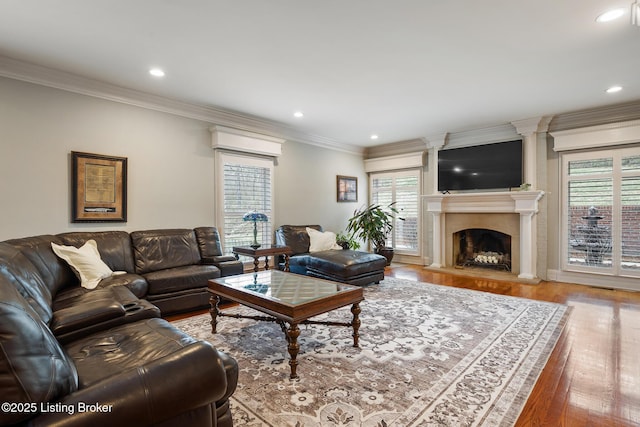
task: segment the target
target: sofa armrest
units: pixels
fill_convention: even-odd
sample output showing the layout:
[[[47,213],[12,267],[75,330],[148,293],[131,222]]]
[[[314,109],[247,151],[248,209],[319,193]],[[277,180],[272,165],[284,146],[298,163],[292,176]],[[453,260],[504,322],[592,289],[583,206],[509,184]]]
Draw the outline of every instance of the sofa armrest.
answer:
[[[228,386],[225,371],[220,355],[216,349],[208,343],[199,341],[174,353],[137,368],[126,371],[73,393],[51,405],[58,405],[57,410],[52,406],[52,412],[44,412],[30,421],[32,426],[81,427],[89,426],[94,427],[121,425],[150,426],[172,418],[189,411],[220,400],[226,395]],[[81,411],[84,405],[99,405],[89,410]]]
[[[50,327],[51,331],[57,336],[115,318],[122,317],[126,314],[126,309],[121,303],[111,299],[99,299],[90,301],[80,305],[74,305],[54,312]]]

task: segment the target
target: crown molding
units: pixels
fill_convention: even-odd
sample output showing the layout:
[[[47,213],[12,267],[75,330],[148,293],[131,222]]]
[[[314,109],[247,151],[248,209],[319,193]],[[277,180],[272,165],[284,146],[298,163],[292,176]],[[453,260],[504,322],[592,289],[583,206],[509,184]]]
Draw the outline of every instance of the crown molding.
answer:
[[[510,123],[506,123],[500,125],[458,132],[449,133],[445,145],[448,148],[456,148],[468,146],[501,142],[518,139],[522,138],[516,131],[515,127]]]
[[[269,136],[216,125],[209,128],[212,135],[212,148],[217,149],[223,149],[248,153],[277,157],[282,154],[281,146],[285,143],[285,139],[276,138]]]
[[[418,168],[425,166],[425,157],[424,146],[423,150],[415,152],[369,159],[364,160],[365,168],[365,172],[376,172],[405,169]]]
[[[554,152],[562,151],[594,148],[636,143],[640,142],[640,120],[633,120],[625,122],[610,123],[606,124],[551,132],[551,136],[554,138]]]
[[[516,129],[517,133],[523,136],[529,136],[537,132],[547,132],[552,116],[542,116],[540,117],[531,118],[515,121],[510,122]]]
[[[13,59],[8,57],[0,56],[0,77],[4,77],[115,102],[207,122],[215,125],[219,125],[312,145],[353,154],[364,155],[364,148],[338,142],[330,138],[303,132],[295,129],[285,124],[254,116],[223,109],[193,104],[115,85],[78,75]]]
[[[555,115],[549,125],[549,132],[555,132],[598,125],[603,125],[640,119],[640,100],[610,105],[600,107],[565,113]]]
[[[368,147],[365,151],[365,159],[377,158],[397,155],[401,155],[407,153],[412,153],[418,151],[423,151],[426,149],[425,140],[420,138],[421,139],[413,139]]]
[[[449,135],[448,133],[443,133],[441,134],[431,135],[424,138],[424,143],[428,149],[436,149],[440,150],[446,145],[448,141]]]

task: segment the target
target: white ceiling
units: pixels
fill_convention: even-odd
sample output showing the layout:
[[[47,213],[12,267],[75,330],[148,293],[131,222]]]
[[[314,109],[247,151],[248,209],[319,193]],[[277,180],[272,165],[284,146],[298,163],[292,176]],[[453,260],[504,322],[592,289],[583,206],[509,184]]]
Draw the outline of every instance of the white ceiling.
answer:
[[[503,124],[513,121],[640,99],[640,27],[630,25],[629,12],[619,20],[605,24],[595,23],[596,15],[615,6],[629,9],[632,0],[321,0],[0,0],[0,55],[124,87],[203,106],[219,108],[271,120],[310,135],[319,136],[337,144],[367,146]],[[167,74],[162,80],[148,75],[151,66],[163,67]],[[606,87],[619,84],[625,89],[615,94],[605,94]],[[301,120],[292,116],[297,109],[306,114]],[[380,135],[376,142],[368,139],[372,133]]]

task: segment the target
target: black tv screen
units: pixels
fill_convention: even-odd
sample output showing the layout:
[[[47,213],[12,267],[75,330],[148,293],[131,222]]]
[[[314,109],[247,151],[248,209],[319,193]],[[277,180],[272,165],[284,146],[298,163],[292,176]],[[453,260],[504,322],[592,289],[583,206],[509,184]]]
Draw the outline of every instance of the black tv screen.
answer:
[[[438,191],[497,189],[507,189],[520,186],[523,182],[523,169],[522,140],[504,142],[438,151]]]

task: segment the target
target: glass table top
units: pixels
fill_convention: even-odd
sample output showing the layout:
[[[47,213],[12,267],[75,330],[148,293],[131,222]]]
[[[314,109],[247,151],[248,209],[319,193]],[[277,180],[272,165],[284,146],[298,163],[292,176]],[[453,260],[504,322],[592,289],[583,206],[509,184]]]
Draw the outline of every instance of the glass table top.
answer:
[[[254,273],[223,277],[213,281],[219,285],[254,294],[269,299],[292,305],[296,305],[335,295],[352,290],[357,287],[291,273],[287,273],[277,270],[267,270]]]

